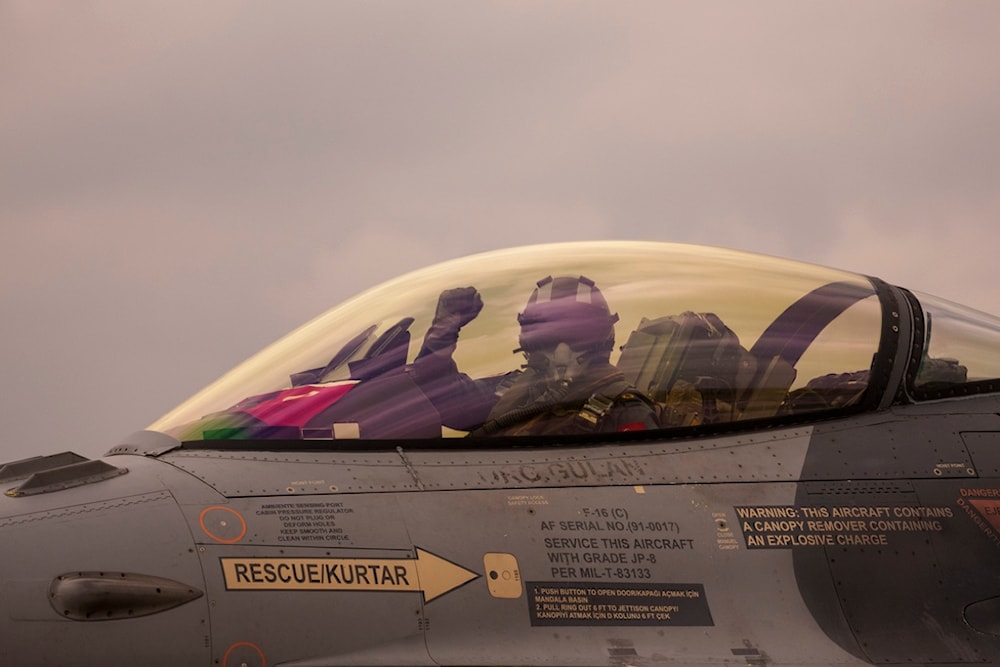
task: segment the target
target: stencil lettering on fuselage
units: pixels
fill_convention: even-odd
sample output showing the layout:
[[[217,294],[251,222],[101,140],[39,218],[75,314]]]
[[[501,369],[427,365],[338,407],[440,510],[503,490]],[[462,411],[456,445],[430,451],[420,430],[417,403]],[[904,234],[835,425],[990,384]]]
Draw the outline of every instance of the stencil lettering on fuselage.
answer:
[[[944,506],[881,505],[875,506],[849,506],[811,505],[807,506],[772,505],[768,506],[734,506],[747,549],[756,549],[804,547],[889,546],[894,536],[905,533],[940,533],[948,527],[955,513],[952,508]]]
[[[714,626],[703,584],[631,584],[617,583],[613,584],[546,582],[528,582],[527,587],[531,626]]]

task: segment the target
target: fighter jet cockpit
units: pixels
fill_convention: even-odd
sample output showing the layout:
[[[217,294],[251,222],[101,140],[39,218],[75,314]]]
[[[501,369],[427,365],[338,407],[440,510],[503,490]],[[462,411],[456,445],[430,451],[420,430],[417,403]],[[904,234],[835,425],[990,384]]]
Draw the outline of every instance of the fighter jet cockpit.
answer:
[[[722,249],[672,244],[624,243],[575,243],[512,249],[455,260],[394,279],[337,306],[244,363],[149,427],[185,442],[248,440],[329,441],[329,446],[379,447],[379,441],[532,436],[557,439],[597,433],[692,433],[691,429],[739,428],[740,424],[811,419],[888,406],[892,401],[946,398],[953,391],[974,391],[1000,376],[995,350],[1000,331],[998,321],[928,297],[914,295],[860,275],[782,259]],[[882,395],[906,367],[907,397]]]

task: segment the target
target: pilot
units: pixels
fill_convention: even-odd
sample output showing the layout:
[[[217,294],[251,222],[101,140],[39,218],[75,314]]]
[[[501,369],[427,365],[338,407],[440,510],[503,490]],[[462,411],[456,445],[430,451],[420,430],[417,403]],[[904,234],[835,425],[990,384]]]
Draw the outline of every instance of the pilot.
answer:
[[[614,325],[619,316],[611,313],[603,296],[591,280],[584,277],[549,277],[538,282],[518,320],[520,325],[519,346],[527,362],[521,369],[494,378],[474,380],[459,372],[452,358],[461,328],[476,317],[484,305],[475,287],[450,289],[441,293],[434,318],[411,370],[418,382],[440,413],[444,424],[475,436],[564,434],[639,430],[657,428],[656,412],[650,401],[633,389],[609,359],[614,343]]]

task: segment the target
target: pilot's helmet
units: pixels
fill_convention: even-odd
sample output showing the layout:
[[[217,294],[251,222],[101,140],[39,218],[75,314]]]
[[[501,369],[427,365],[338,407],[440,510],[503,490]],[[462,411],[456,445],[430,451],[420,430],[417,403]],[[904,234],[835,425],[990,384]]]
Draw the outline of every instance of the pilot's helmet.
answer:
[[[612,314],[603,296],[592,280],[582,276],[576,277],[563,276],[554,278],[549,276],[538,282],[523,311],[517,316],[521,327],[519,341],[521,349],[528,352],[554,347],[563,341],[576,350],[609,355],[614,343],[614,324],[619,319],[617,314]]]

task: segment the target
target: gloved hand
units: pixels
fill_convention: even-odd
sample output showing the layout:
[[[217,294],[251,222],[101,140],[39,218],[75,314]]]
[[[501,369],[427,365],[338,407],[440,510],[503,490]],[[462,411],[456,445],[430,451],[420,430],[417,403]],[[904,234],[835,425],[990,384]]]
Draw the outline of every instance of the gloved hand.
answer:
[[[439,297],[433,326],[439,325],[453,327],[456,331],[475,318],[482,309],[483,304],[481,296],[475,287],[463,287],[445,290]]]
[[[453,352],[461,328],[476,317],[483,307],[481,295],[473,286],[445,290],[440,296],[433,321],[425,336],[418,358],[433,352]]]

